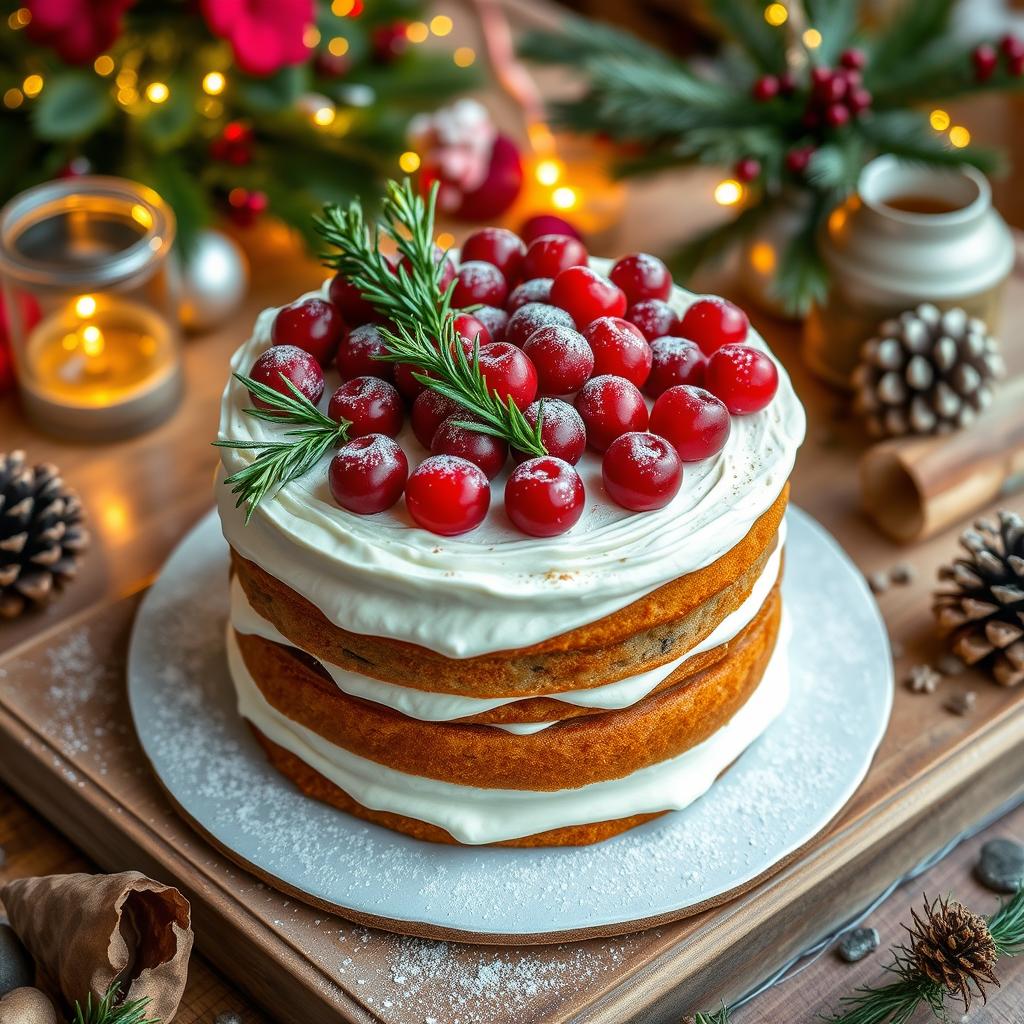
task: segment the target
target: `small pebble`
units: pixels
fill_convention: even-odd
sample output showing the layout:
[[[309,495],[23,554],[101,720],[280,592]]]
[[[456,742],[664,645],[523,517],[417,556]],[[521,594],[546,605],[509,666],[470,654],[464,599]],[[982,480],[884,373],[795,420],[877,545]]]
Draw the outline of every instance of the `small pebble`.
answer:
[[[869,587],[874,594],[882,594],[888,589],[889,583],[889,578],[887,573],[883,572],[876,572],[868,575],[867,580]]]
[[[936,667],[941,674],[948,676],[955,676],[960,674],[965,670],[966,666],[962,659],[952,654],[945,654],[936,662]]]
[[[13,929],[7,923],[0,923],[0,997],[13,990],[32,985],[35,977],[34,963]]]
[[[930,665],[924,664],[919,664],[911,667],[906,678],[906,685],[912,692],[930,694],[935,692],[942,677]]]
[[[907,585],[913,582],[916,577],[916,571],[913,566],[908,563],[900,563],[892,568],[889,574],[890,582],[900,585]]]
[[[0,999],[0,1024],[58,1024],[57,1014],[52,1002],[44,993],[33,987],[20,987],[9,992]]]
[[[852,930],[842,939],[837,948],[837,952],[840,958],[849,963],[853,963],[861,960],[880,946],[879,932],[874,928],[868,927],[860,927]]]
[[[993,891],[1003,893],[1015,893],[1024,880],[1024,846],[1013,840],[1005,838],[998,838],[987,842],[982,847],[979,861],[975,868],[975,875],[978,881]]]
[[[973,690],[954,695],[945,704],[946,709],[955,714],[962,716],[966,715],[974,710],[976,703],[976,694]]]

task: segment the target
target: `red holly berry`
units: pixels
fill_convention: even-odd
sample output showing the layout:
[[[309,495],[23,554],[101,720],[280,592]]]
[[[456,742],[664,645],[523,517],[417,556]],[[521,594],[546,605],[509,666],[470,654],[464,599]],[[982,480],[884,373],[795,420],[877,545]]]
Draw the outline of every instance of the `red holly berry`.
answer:
[[[761,164],[759,160],[751,157],[741,158],[734,166],[733,171],[735,177],[742,182],[752,182],[761,174]]]
[[[453,325],[456,335],[464,341],[463,348],[467,355],[472,355],[473,344],[485,345],[494,340],[489,330],[477,315],[482,310],[476,310],[473,314],[463,313],[456,314],[453,319]]]
[[[566,310],[573,318],[578,328],[582,329],[599,317],[611,316],[618,317],[626,312],[626,298],[623,292],[609,280],[585,266],[575,266],[562,271],[554,280],[551,293],[552,303]]]
[[[227,212],[233,223],[242,228],[251,227],[268,208],[269,202],[267,195],[261,191],[250,191],[239,186],[230,190],[227,196]]]
[[[439,535],[450,536],[461,534],[473,529],[483,521],[490,504],[490,487],[486,476],[478,466],[464,459],[449,455],[437,455],[425,459],[409,477],[406,486],[406,504],[411,517],[421,527]]]
[[[526,245],[515,233],[507,229],[498,227],[486,227],[470,235],[462,246],[461,257],[463,261],[483,261],[491,264],[499,269],[508,283],[519,279],[523,257],[526,251]]]
[[[575,329],[575,323],[571,315],[559,307],[538,302],[531,302],[522,306],[512,314],[505,331],[505,341],[521,347],[534,332],[545,326],[557,325]]]
[[[489,306],[482,306],[474,310],[472,316],[486,329],[490,341],[504,341],[506,328],[511,315],[503,309]]]
[[[591,378],[576,395],[575,405],[585,424],[588,442],[596,451],[603,452],[618,437],[627,432],[646,430],[648,423],[648,410],[640,393],[632,383],[622,378],[608,375]]]
[[[295,395],[282,378],[287,378],[311,403],[318,403],[323,393],[325,383],[323,371],[319,363],[313,355],[293,345],[274,345],[258,356],[251,369],[249,375],[252,379],[294,400]],[[273,409],[274,407],[251,394],[254,405],[261,409]]]
[[[470,414],[454,400],[427,387],[415,399],[411,407],[410,422],[415,436],[422,446],[430,450],[434,434],[442,422],[455,412],[461,411],[467,419]]]
[[[827,107],[825,116],[828,123],[831,127],[836,128],[844,125],[850,120],[850,111],[847,106],[840,103],[833,103]]]
[[[350,421],[349,436],[354,438],[376,433],[395,438],[401,429],[404,417],[401,397],[393,385],[375,377],[364,376],[349,380],[336,389],[330,400],[327,414],[333,419],[339,421],[343,419]]]
[[[473,418],[464,410],[457,410],[442,422],[434,433],[430,447],[433,454],[456,456],[471,462],[481,468],[488,479],[492,479],[500,472],[508,458],[508,446],[505,441],[488,434],[458,425],[459,422],[470,422]]]
[[[697,344],[687,339],[670,336],[663,336],[650,343],[652,358],[651,371],[644,390],[655,399],[671,387],[683,384],[703,386],[706,367],[706,358]]]
[[[650,432],[630,432],[619,437],[610,445],[602,460],[602,478],[606,492],[617,504],[634,511],[648,511],[665,507],[679,491],[683,474],[682,462],[674,447],[662,437]]]
[[[374,308],[362,295],[358,288],[347,281],[340,274],[336,274],[329,286],[329,299],[340,311],[346,323],[351,326],[358,326],[373,322],[380,322],[381,318]]]
[[[580,233],[574,226],[564,219],[552,214],[540,214],[529,218],[521,225],[520,234],[527,246],[538,238],[547,235],[564,235],[575,239],[582,240]]]
[[[589,378],[594,371],[595,361],[594,353],[584,336],[574,329],[560,325],[546,325],[533,333],[522,346],[524,353],[529,357],[537,371],[539,392],[546,395],[559,395],[577,391]]]
[[[1009,58],[1007,64],[1009,74],[1013,77],[1021,77],[1024,72],[1024,53],[1017,54]]]
[[[972,51],[972,59],[976,81],[984,81],[991,77],[997,67],[998,57],[994,48],[989,43],[981,43]]]
[[[320,298],[310,298],[284,307],[276,314],[271,331],[273,345],[292,344],[312,354],[322,366],[327,366],[334,358],[344,331],[344,325],[340,313],[332,303]]]
[[[1005,34],[1000,42],[1000,50],[1011,61],[1016,58],[1024,57],[1024,40],[1013,34]]]
[[[651,412],[650,429],[670,442],[683,462],[702,460],[715,454],[723,448],[730,434],[731,422],[728,410],[723,402],[705,389],[688,385],[678,385],[667,390],[657,399]]]
[[[523,282],[512,290],[505,305],[506,309],[511,316],[525,305],[531,303],[538,303],[549,304],[553,278],[535,278]]]
[[[638,387],[642,387],[650,374],[652,363],[651,349],[640,329],[622,318],[610,316],[596,319],[585,329],[584,336],[593,352],[593,373],[597,375],[611,375],[625,378]]]
[[[629,306],[646,299],[668,299],[672,289],[672,277],[664,263],[656,257],[645,253],[637,253],[622,258],[613,267],[610,273],[610,279],[625,295]]]
[[[536,397],[538,385],[537,371],[527,355],[514,345],[505,342],[491,344],[482,348],[479,357],[480,370],[489,391],[495,393],[505,403],[510,397],[514,404],[524,410]]]
[[[328,471],[328,480],[331,493],[340,506],[352,512],[363,515],[378,513],[392,507],[402,494],[408,474],[408,461],[402,449],[394,440],[382,434],[370,434],[351,441],[340,449],[331,461]]]
[[[848,85],[848,78],[845,72],[837,71],[832,71],[822,85],[815,90],[817,97],[825,104],[834,104],[839,102],[846,96]]]
[[[635,325],[648,341],[661,336],[674,334],[678,324],[678,319],[676,313],[666,302],[656,299],[648,299],[636,303],[627,311],[626,319]]]
[[[493,264],[478,260],[471,260],[462,263],[458,270],[456,283],[452,295],[452,305],[457,308],[481,304],[499,306],[504,304],[508,295],[508,287],[502,272]]]
[[[549,455],[524,461],[510,474],[505,487],[505,509],[514,526],[530,536],[549,537],[563,534],[578,522],[585,506],[585,491],[582,481],[574,468],[565,461]]]
[[[868,59],[864,50],[857,48],[848,48],[841,53],[839,60],[841,65],[845,68],[853,70],[862,70],[866,65]]]
[[[729,344],[717,350],[709,360],[706,375],[707,388],[724,402],[732,414],[746,414],[758,412],[769,404],[777,391],[779,379],[778,371],[772,358],[765,352],[747,345]]]
[[[785,96],[791,95],[796,91],[797,81],[795,74],[791,71],[786,71],[779,76],[779,81],[780,93]]]
[[[812,90],[815,94],[819,95],[829,89],[833,73],[831,68],[820,66],[816,66],[811,69],[810,76],[810,82]]]
[[[408,47],[409,41],[407,31],[408,26],[406,22],[400,20],[392,23],[378,26],[373,29],[371,35],[372,54],[375,61],[384,64],[389,64],[403,54]]]
[[[697,343],[705,354],[710,354],[724,344],[743,342],[749,333],[749,321],[745,313],[733,303],[718,297],[709,297],[696,300],[684,313],[679,324],[679,335]]]
[[[336,366],[343,380],[347,380],[363,376],[373,376],[390,381],[394,379],[394,369],[392,363],[373,358],[386,353],[387,347],[384,339],[375,325],[365,324],[354,329],[340,343],[336,358]]]
[[[252,142],[253,136],[252,129],[242,122],[232,121],[225,125],[222,131],[210,144],[210,154],[213,159],[239,166],[247,165],[252,160]]]
[[[802,174],[807,168],[816,149],[812,146],[808,145],[794,148],[787,153],[785,159],[786,166],[789,171],[794,174]]]
[[[559,399],[545,398],[534,402],[524,411],[524,417],[531,426],[535,426],[541,416],[541,440],[548,454],[575,465],[583,455],[587,441],[586,428],[580,415],[572,405]],[[514,449],[511,454],[518,463],[534,456]]]
[[[771,100],[778,96],[780,91],[780,82],[778,77],[774,75],[768,74],[760,77],[756,80],[752,88],[752,96],[759,102],[766,102]]]
[[[573,266],[586,265],[588,256],[585,246],[578,239],[562,235],[543,235],[533,241],[528,247],[522,263],[521,272],[524,279],[539,278],[556,278],[561,271]]]
[[[866,88],[858,87],[851,90],[847,98],[846,103],[850,110],[855,116],[860,114],[871,107],[873,100],[872,94]]]

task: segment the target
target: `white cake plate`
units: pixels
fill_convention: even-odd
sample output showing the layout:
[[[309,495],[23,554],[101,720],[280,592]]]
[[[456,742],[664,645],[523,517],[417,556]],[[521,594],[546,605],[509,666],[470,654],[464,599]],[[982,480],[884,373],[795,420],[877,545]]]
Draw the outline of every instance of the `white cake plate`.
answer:
[[[783,595],[794,629],[791,651],[792,695],[786,710],[701,800],[597,845],[577,848],[527,849],[444,846],[407,838],[305,797],[271,767],[236,710],[224,652],[224,631],[228,610],[228,549],[212,511],[186,536],[143,601],[133,631],[128,667],[129,701],[141,744],[163,786],[182,813],[224,853],[280,889],[348,918],[408,934],[482,942],[544,942],[620,933],[682,917],[732,896],[771,872],[825,827],[860,785],[887,725],[893,696],[892,664],[886,629],[864,580],[835,541],[806,513],[790,508]]]

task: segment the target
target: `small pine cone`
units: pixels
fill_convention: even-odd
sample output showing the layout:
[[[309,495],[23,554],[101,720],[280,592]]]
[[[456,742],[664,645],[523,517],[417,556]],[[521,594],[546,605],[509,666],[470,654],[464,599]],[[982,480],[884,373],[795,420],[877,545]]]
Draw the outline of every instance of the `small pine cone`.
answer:
[[[864,417],[871,433],[878,437],[912,434],[943,434],[968,425],[992,402],[992,383],[1006,372],[998,344],[983,322],[957,307],[943,312],[927,302],[880,325],[878,336],[867,341],[861,350],[861,361],[853,376],[856,410]]]
[[[942,986],[948,993],[957,997],[963,1002],[965,1012],[969,1009],[971,1000],[976,995],[986,1002],[985,984],[1000,986],[993,972],[998,956],[995,943],[984,918],[968,910],[956,901],[938,899],[931,903],[926,900],[922,916],[912,909],[913,926],[907,929],[910,936],[910,948],[903,947],[905,962],[934,983]]]
[[[82,525],[83,513],[79,499],[73,491],[65,487],[55,467],[47,464],[28,467],[23,451],[0,455],[0,617],[13,618],[19,615],[30,605],[41,605],[50,599],[65,583],[76,575],[78,558],[88,545],[89,535]]]
[[[940,632],[950,638],[953,652],[969,665],[977,664],[990,670],[997,682],[1004,686],[1015,686],[1024,681],[1024,520],[1015,513],[1000,510],[997,522],[979,521],[959,539],[967,555],[939,569],[939,579],[948,585],[934,595],[933,609]]]

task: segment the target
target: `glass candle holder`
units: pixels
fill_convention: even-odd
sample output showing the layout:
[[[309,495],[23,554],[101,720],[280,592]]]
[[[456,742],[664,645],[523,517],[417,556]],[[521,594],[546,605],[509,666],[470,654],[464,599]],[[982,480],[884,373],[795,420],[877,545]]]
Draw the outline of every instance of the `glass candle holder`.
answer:
[[[174,213],[152,189],[114,177],[88,176],[50,181],[19,194],[0,211],[0,268],[16,373],[24,411],[37,426],[53,434],[81,440],[114,440],[150,429],[168,417],[180,401],[183,381],[177,315],[175,267],[167,258],[175,236]]]

